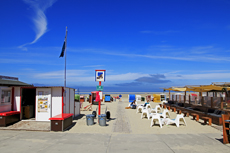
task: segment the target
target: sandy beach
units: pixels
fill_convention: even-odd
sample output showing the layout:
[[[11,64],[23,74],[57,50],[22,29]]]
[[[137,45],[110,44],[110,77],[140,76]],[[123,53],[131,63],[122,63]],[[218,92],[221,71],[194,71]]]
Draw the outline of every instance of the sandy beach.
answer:
[[[204,125],[203,120],[199,120],[199,122],[193,120],[191,116],[185,118],[187,125],[186,127],[182,121],[180,127],[176,127],[176,124],[169,125],[165,125],[161,129],[158,124],[151,127],[150,126],[151,119],[149,120],[146,118],[141,119],[141,113],[136,113],[136,109],[125,109],[128,105],[128,95],[122,95],[122,102],[117,101],[115,102],[102,102],[101,113],[103,114],[106,108],[111,112],[111,119],[107,121],[107,126],[101,126],[97,123],[97,119],[94,120],[95,124],[91,126],[86,125],[86,114],[92,114],[92,111],[81,111],[81,114],[78,119],[74,120],[75,124],[70,130],[65,132],[76,133],[115,133],[120,134],[118,133],[139,134],[187,134],[210,133],[215,133],[222,134],[222,132],[217,128],[221,129],[221,126],[216,125],[212,123],[212,126]],[[173,119],[178,115],[170,110],[170,118]],[[150,106],[151,105],[153,109],[158,103],[150,102]],[[93,110],[96,110],[98,106],[93,104]],[[89,104],[87,101],[82,104],[85,106]]]

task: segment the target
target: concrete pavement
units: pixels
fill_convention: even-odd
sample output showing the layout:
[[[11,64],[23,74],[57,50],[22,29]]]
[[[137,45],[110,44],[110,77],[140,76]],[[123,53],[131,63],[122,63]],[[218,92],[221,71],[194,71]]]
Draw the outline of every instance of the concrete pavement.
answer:
[[[125,102],[120,102],[104,104],[103,107],[107,106],[111,113],[112,120],[107,122],[108,126],[102,127],[97,124],[91,126],[87,126],[85,116],[79,119],[74,120],[75,124],[72,128],[64,132],[50,132],[24,131],[0,130],[0,153],[13,153],[11,152],[23,153],[27,152],[34,153],[48,152],[50,153],[54,152],[56,153],[60,152],[71,153],[75,152],[112,153],[123,152],[127,153],[144,152],[142,153],[154,152],[173,153],[171,152],[179,153],[190,152],[194,153],[198,152],[221,153],[230,153],[230,144],[226,145],[222,143],[222,132],[208,125],[203,125],[199,122],[193,121],[190,116],[186,118],[187,126],[182,125],[178,128],[174,125],[163,126],[162,130],[159,126],[150,127],[150,120],[146,119],[147,118],[140,119],[140,113],[136,113],[136,110],[131,109],[127,110],[123,109],[129,104],[126,100]],[[175,118],[176,113],[170,112],[170,117]],[[93,113],[85,111],[84,114],[88,114]]]
[[[0,130],[0,153],[10,153],[14,152],[21,153],[29,152],[34,153],[47,152],[51,153],[64,152],[66,153],[71,152],[71,153],[76,152],[114,153],[121,152],[129,153],[138,152],[148,153],[157,151],[166,153],[203,152],[215,153],[219,152],[224,153],[230,153],[230,145],[225,145],[218,141],[223,137],[219,134],[215,133],[199,134],[107,134],[73,133],[51,132],[42,132],[22,131],[18,131]]]

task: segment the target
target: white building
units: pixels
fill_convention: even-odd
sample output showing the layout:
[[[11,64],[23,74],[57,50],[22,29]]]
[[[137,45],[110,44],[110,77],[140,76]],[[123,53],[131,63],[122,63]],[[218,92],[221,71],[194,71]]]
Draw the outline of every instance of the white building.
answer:
[[[38,121],[49,121],[49,118],[64,113],[72,113],[74,117],[80,114],[80,103],[74,101],[75,89],[71,88],[66,88],[66,96],[64,96],[64,87],[58,86],[60,87],[52,86],[34,87],[34,86],[18,81],[18,78],[8,77],[4,76],[0,76],[0,90],[1,96],[0,109],[0,113],[4,112],[15,111],[19,111],[22,119],[30,119]]]

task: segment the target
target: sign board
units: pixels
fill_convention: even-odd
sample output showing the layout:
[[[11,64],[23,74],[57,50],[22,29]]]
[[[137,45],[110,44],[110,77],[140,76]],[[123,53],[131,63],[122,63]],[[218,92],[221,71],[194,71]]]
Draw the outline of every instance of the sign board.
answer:
[[[36,112],[35,117],[36,115],[36,120],[43,121],[49,121],[49,119],[51,116],[50,110],[51,104],[51,88],[37,88],[36,91]]]
[[[95,81],[99,81],[104,82],[105,80],[105,70],[95,70]]]
[[[103,91],[103,86],[97,86],[96,89],[98,91]]]

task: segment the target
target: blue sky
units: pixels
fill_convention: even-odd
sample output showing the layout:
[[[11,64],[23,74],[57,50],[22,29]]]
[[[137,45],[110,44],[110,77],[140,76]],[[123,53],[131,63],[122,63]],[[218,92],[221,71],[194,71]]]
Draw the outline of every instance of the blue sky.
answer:
[[[230,1],[226,0],[106,0],[14,0],[0,1],[0,18],[1,22],[0,41],[0,75],[4,75],[17,77],[24,82],[36,85],[47,85],[64,86],[64,58],[59,58],[65,35],[66,26],[68,27],[67,48],[67,87],[80,88],[80,91],[88,91],[95,90],[99,82],[95,82],[95,69],[106,69],[106,82],[102,83],[105,91],[162,91],[161,87],[181,86],[190,85],[211,84],[211,82],[230,82],[230,45],[229,41],[230,31]]]

